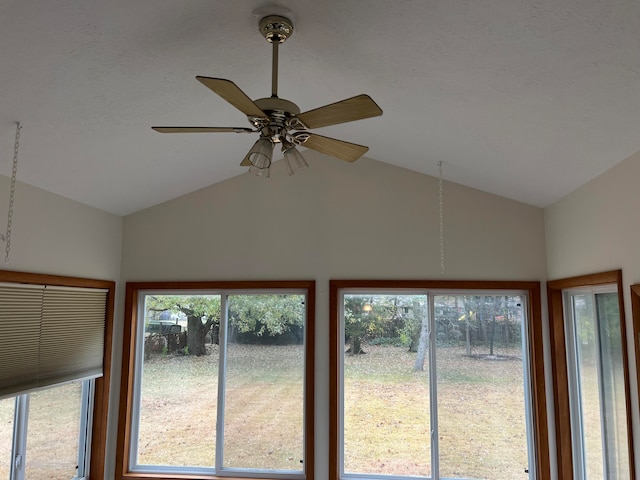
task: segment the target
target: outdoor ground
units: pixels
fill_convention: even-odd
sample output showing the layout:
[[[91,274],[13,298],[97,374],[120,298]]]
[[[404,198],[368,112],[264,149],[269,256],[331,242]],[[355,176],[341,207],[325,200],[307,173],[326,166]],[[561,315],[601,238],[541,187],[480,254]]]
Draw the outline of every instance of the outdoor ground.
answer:
[[[485,355],[468,358],[460,348],[439,348],[438,353],[438,432],[441,476],[494,480],[526,478],[527,458],[523,395],[522,362],[517,351],[501,352],[504,356],[490,359]],[[431,474],[428,374],[411,370],[416,355],[401,347],[365,346],[366,355],[346,356],[345,403],[345,467],[347,471],[422,476]],[[302,348],[297,346],[257,346],[233,345],[230,353],[226,405],[225,465],[233,467],[263,466],[293,470],[300,470],[303,448],[301,440]],[[145,364],[139,459],[144,464],[211,466],[215,460],[215,440],[217,381],[217,356],[191,357],[158,355]],[[12,416],[12,401],[3,399],[0,403],[0,478],[7,478]],[[48,413],[64,419],[64,399]],[[44,429],[40,442],[51,442]]]
[[[74,383],[33,393],[30,399],[28,432],[27,437],[27,450],[29,454],[25,476],[26,480],[68,480],[74,476],[76,472],[79,429],[81,387],[79,383]],[[0,479],[9,478],[11,456],[14,403],[14,398],[0,399]]]
[[[438,399],[440,476],[495,480],[525,478],[524,470],[528,466],[523,391],[523,365],[518,351],[496,350],[494,358],[489,358],[483,350],[475,350],[472,357],[466,356],[464,348],[439,348],[438,353]],[[347,472],[426,476],[431,475],[428,373],[412,371],[415,354],[402,347],[365,346],[366,355],[346,356],[345,401],[345,468]],[[231,345],[226,410],[225,467],[265,467],[277,469],[299,470],[303,447],[301,439],[302,349],[297,347]],[[217,357],[213,355],[199,358],[156,356],[146,364],[139,459],[141,464],[190,465],[212,465],[215,460]]]
[[[503,480],[526,478],[524,471],[527,465],[525,414],[523,395],[523,365],[518,351],[510,350],[495,351],[495,357],[487,357],[485,350],[473,350],[474,356],[466,356],[464,348],[437,348],[437,380],[438,438],[440,473],[441,477]],[[367,346],[365,355],[346,356],[345,403],[345,470],[354,473],[372,472],[381,474],[430,476],[432,472],[430,453],[430,433],[434,425],[430,424],[428,362],[423,373],[413,371],[415,356],[404,348],[376,346]]]

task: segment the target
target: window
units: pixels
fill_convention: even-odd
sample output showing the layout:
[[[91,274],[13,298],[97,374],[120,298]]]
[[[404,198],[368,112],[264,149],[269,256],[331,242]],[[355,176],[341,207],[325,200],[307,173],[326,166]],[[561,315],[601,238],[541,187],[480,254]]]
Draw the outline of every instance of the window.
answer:
[[[565,478],[585,479],[589,478],[630,479],[634,468],[629,405],[628,368],[624,315],[621,307],[621,271],[598,274],[548,282],[552,328],[552,344],[555,348],[553,370],[558,410],[556,422],[559,468],[565,472]]]
[[[181,475],[196,475],[200,478],[213,478],[219,476],[306,479],[313,478],[313,348],[314,282],[199,282],[195,283],[171,283],[127,284],[125,350],[123,356],[123,380],[122,403],[126,408],[121,415],[117,464],[124,478],[149,474],[157,478],[175,478]]]
[[[484,478],[501,479],[526,478],[548,478],[549,471],[542,367],[534,360],[542,354],[538,283],[522,282],[335,281],[331,281],[332,372],[337,384],[332,390],[332,403],[336,404],[331,421],[331,479],[357,479],[378,476],[461,479]]]
[[[93,380],[73,382],[40,390],[34,392],[0,400],[0,417],[2,421],[0,428],[1,445],[0,450],[4,458],[0,465],[0,477],[17,480],[36,478],[68,480],[72,478],[83,478],[88,477],[90,438],[87,434],[91,429],[92,398],[90,392],[93,386]]]
[[[15,480],[38,478],[62,479],[103,478],[110,362],[114,282],[0,271],[0,477]]]

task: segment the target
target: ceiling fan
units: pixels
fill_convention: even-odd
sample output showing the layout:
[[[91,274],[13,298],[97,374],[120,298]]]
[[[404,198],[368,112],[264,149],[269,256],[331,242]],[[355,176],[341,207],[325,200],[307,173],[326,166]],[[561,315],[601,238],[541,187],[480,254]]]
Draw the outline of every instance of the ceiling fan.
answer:
[[[363,94],[321,107],[301,113],[299,107],[290,101],[277,96],[278,78],[278,46],[286,41],[293,33],[293,23],[288,18],[277,15],[268,15],[259,21],[259,30],[268,42],[272,44],[272,92],[271,97],[252,100],[233,82],[225,79],[197,76],[196,79],[246,115],[253,128],[241,127],[176,127],[156,126],[151,129],[163,133],[205,133],[210,132],[259,133],[259,138],[242,161],[241,166],[248,166],[250,172],[259,176],[269,177],[272,156],[275,145],[280,143],[289,174],[293,175],[308,166],[305,159],[295,147],[303,146],[348,162],[354,162],[368,151],[368,147],[312,133],[308,130],[382,115],[382,109],[367,95]]]

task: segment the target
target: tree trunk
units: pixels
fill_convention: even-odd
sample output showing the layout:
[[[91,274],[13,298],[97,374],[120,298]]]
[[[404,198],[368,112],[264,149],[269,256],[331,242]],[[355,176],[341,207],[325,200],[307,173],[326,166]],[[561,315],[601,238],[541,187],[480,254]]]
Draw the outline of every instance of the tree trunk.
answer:
[[[348,352],[352,355],[362,354],[364,353],[362,349],[361,340],[361,338],[355,335],[352,335],[351,340],[350,352]]]
[[[428,317],[425,313],[422,320],[419,339],[418,343],[417,354],[413,369],[415,371],[424,371],[424,363],[425,363],[429,337],[428,332]]]
[[[470,313],[466,313],[466,354],[467,356],[471,356],[471,351],[470,330]]]
[[[490,351],[489,355],[492,356],[494,355],[494,341],[496,325],[496,320],[495,315],[494,313],[491,326],[490,335]]]
[[[210,327],[210,323],[203,324],[202,319],[198,316],[187,316],[187,340],[188,354],[190,355],[201,356],[206,354],[205,343],[205,337]]]
[[[509,329],[510,331],[510,325],[507,319],[504,324],[504,330],[505,334],[504,337],[505,341],[505,345],[509,346],[510,338],[510,334]],[[507,318],[506,315],[505,318]]]
[[[509,333],[510,327],[509,315],[508,304],[508,296],[504,296],[504,323],[505,329],[504,327],[505,333],[505,345],[509,346],[510,338],[510,331]]]
[[[418,331],[411,335],[411,339],[410,343],[409,350],[410,353],[414,353],[418,352],[419,346],[420,335],[420,331]]]
[[[218,325],[215,325],[211,330],[211,340],[213,344],[219,345],[219,337],[220,329]]]

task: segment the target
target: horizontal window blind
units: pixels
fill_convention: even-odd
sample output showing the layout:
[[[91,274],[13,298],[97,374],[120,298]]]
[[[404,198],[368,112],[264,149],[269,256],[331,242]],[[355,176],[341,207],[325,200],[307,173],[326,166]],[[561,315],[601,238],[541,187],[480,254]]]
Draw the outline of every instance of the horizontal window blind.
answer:
[[[37,387],[37,382],[39,362],[39,334],[42,310],[42,301],[44,286],[33,286],[9,285],[1,284],[0,289],[0,397],[12,393]]]
[[[107,292],[102,289],[12,284],[0,284],[0,398],[42,387],[78,379],[102,376]]]

